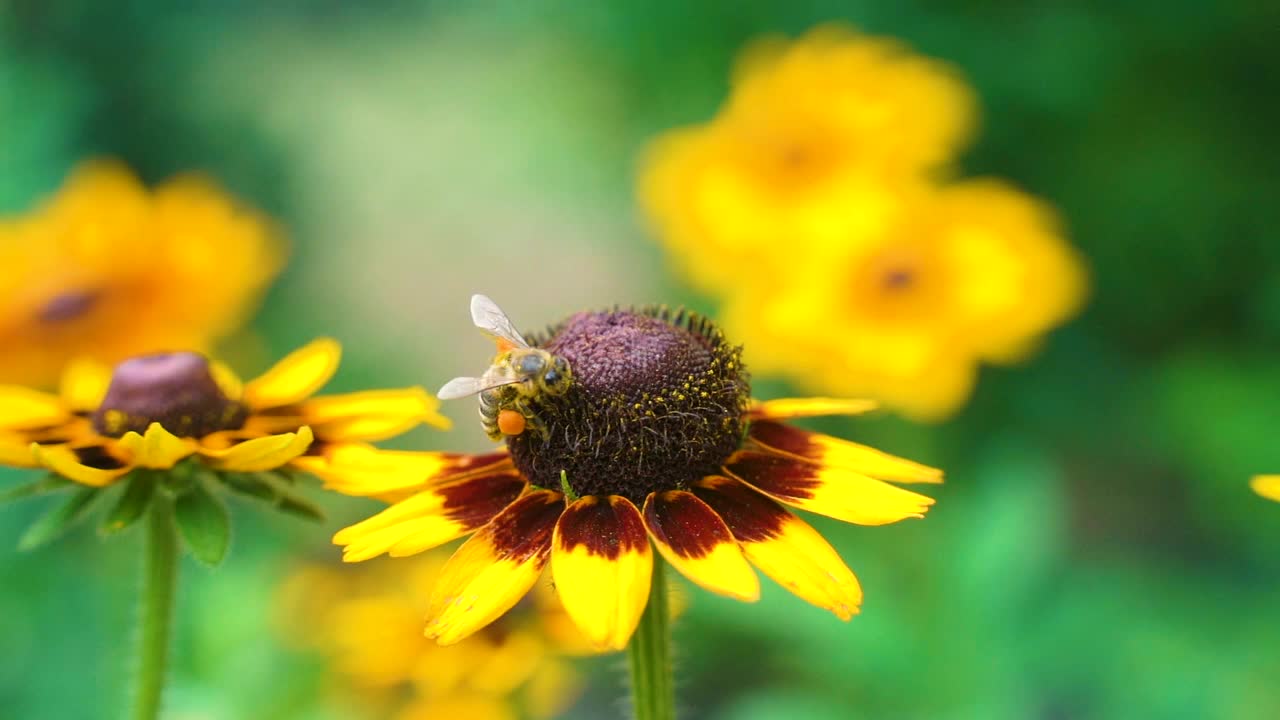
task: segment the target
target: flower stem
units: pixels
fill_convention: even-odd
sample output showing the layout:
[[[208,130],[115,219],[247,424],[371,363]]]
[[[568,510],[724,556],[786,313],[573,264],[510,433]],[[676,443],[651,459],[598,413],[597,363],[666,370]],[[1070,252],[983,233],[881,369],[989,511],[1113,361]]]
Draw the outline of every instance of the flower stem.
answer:
[[[178,544],[173,518],[172,502],[165,492],[159,490],[151,503],[146,541],[145,561],[140,608],[140,623],[136,649],[137,660],[131,720],[156,720],[159,715],[167,667],[178,566]]]
[[[661,557],[655,557],[649,599],[639,624],[629,644],[628,653],[636,720],[674,720],[674,693],[670,652],[670,638],[668,598],[664,574],[665,562]]]

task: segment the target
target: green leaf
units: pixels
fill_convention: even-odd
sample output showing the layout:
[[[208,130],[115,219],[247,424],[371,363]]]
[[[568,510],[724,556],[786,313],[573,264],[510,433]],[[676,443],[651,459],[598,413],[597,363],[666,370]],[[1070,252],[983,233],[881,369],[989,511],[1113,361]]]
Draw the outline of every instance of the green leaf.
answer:
[[[319,506],[292,490],[293,478],[276,471],[250,473],[224,473],[217,475],[227,487],[233,491],[271,504],[280,512],[315,521],[324,521],[324,514]]]
[[[221,501],[212,495],[202,482],[192,482],[188,491],[177,498],[174,505],[175,519],[179,532],[194,557],[205,565],[216,566],[225,558],[230,543],[230,520],[228,511]]]
[[[99,529],[102,534],[114,534],[128,528],[142,516],[150,505],[155,492],[157,481],[154,473],[140,470],[130,474],[126,480],[125,489],[114,506],[104,517]]]
[[[296,495],[288,495],[280,498],[276,506],[281,512],[314,521],[323,521],[325,517],[324,513],[317,505],[306,499]]]
[[[279,496],[272,483],[268,482],[261,477],[262,473],[225,473],[218,476],[230,490],[242,495],[273,504],[278,501]]]
[[[37,480],[22,484],[0,491],[0,504],[5,504],[35,496],[63,490],[73,484],[74,482],[55,474],[49,474]]]
[[[101,496],[101,489],[94,487],[82,487],[48,511],[27,528],[19,540],[18,549],[22,551],[28,551],[46,544],[58,538],[84,517],[94,500]]]

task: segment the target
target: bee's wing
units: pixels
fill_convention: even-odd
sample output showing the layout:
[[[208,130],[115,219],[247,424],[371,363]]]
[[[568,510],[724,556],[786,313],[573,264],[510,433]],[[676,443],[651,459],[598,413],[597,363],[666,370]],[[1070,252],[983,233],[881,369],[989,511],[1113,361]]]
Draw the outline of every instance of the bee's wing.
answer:
[[[457,377],[446,383],[436,394],[437,398],[444,400],[457,399],[477,394],[489,389],[518,382],[518,379],[501,377],[484,378],[470,377]]]
[[[483,331],[499,340],[521,348],[528,348],[529,344],[515,328],[507,316],[492,299],[480,294],[472,296],[471,305],[471,312],[474,324]]]

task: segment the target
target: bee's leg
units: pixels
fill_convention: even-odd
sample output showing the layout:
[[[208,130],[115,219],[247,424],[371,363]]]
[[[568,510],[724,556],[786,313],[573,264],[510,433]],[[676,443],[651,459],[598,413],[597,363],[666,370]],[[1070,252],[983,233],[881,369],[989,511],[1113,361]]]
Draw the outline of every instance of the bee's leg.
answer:
[[[549,431],[546,425],[533,411],[524,399],[517,399],[511,403],[513,409],[520,413],[526,419],[526,432],[536,432],[538,436],[544,440],[549,436]]]

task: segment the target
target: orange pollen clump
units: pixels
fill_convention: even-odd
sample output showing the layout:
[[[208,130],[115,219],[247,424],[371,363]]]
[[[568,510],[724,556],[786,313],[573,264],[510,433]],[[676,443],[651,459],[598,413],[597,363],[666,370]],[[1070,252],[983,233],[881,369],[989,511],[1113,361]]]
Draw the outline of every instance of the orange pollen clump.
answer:
[[[526,424],[526,418],[518,412],[513,410],[501,410],[498,415],[497,422],[500,431],[505,435],[512,436],[519,435],[524,432]]]

